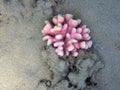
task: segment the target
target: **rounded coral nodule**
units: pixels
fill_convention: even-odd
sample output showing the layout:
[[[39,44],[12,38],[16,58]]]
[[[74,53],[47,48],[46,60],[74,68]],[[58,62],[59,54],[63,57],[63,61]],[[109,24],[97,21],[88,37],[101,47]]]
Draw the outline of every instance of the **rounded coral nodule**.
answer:
[[[49,21],[45,21],[45,25],[46,24],[43,29],[42,32],[44,36],[43,39],[43,40],[48,42],[47,43],[48,46],[53,45],[54,49],[55,47],[55,53],[56,51],[57,55],[61,56],[65,55],[67,56],[72,55],[73,57],[77,57],[78,55],[78,51],[81,49],[86,49],[91,48],[92,44],[91,37],[89,34],[90,33],[90,29],[85,26],[87,25],[80,25],[81,21],[80,19],[75,20],[74,18],[73,20],[73,15],[71,14],[67,14],[63,15],[59,14],[60,15],[55,16],[52,18],[52,22],[50,23]]]

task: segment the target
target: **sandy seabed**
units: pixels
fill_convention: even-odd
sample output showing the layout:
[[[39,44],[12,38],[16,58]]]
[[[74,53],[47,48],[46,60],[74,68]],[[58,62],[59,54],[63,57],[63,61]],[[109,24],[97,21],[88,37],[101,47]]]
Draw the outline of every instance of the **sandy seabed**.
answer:
[[[120,0],[103,0],[99,1],[95,0],[36,0],[1,0],[0,3],[0,65],[0,90],[120,90],[119,82],[120,84],[120,75],[119,71],[120,69],[119,65],[120,61],[120,29],[119,31],[120,25]],[[92,48],[86,51],[81,50],[77,58],[67,57],[58,57],[54,51],[54,48],[46,46],[46,42],[43,42],[42,39],[43,35],[42,35],[41,31],[44,25],[44,21],[51,18],[53,16],[58,14],[62,14],[71,13],[77,18],[81,18],[84,24],[88,25],[91,30],[91,34],[94,44]]]

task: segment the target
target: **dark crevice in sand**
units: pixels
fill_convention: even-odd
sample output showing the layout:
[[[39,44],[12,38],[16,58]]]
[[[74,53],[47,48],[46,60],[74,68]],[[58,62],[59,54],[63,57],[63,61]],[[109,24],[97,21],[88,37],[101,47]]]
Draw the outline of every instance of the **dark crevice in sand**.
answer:
[[[62,59],[64,62],[68,62],[68,65],[69,63],[66,73],[65,71],[65,75],[60,77],[60,78],[54,85],[50,86],[50,89],[48,87],[48,90],[54,89],[55,88],[65,80],[67,81],[69,85],[66,86],[69,88],[71,88],[84,90],[88,87],[93,87],[97,86],[97,82],[92,79],[94,75],[96,75],[97,72],[103,68],[103,62],[100,60],[102,60],[101,57],[97,51],[92,48],[92,49],[86,51],[82,50],[79,52],[79,56],[76,58],[70,57],[72,56],[67,57],[63,56],[65,57],[59,57],[57,58],[61,61]],[[88,72],[92,72],[88,74],[88,75],[83,82],[85,82],[86,86],[87,87],[81,88],[80,89],[78,84],[74,84],[70,79],[69,74],[73,74],[78,75],[82,72],[81,71],[79,68],[82,68],[82,64],[83,64],[85,59],[86,60],[89,59],[91,63],[91,60],[94,62],[92,66],[89,66],[91,67],[87,69],[91,71]],[[56,73],[52,72],[53,73],[53,77],[52,80],[56,79],[54,78],[55,74]],[[101,62],[99,67],[99,64],[98,67],[96,65],[98,62]],[[79,63],[79,64],[76,63],[80,62]],[[50,68],[49,69],[52,71]],[[50,65],[49,67],[51,67]],[[83,71],[82,73],[84,73]],[[95,69],[97,70],[94,70]]]

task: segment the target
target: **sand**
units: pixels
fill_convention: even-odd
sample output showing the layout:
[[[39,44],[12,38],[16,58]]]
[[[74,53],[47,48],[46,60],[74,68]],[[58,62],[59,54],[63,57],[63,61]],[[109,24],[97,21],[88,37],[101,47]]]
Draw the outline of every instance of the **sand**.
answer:
[[[78,89],[87,90],[120,90],[119,82],[120,84],[120,72],[119,74],[120,66],[119,68],[120,59],[119,61],[120,55],[120,29],[119,31],[120,25],[120,0],[102,0],[100,1],[94,0],[38,0],[37,2],[34,0],[1,0],[0,3],[0,65],[0,90],[80,90]],[[78,57],[74,58],[58,57],[54,51],[54,47],[47,47],[45,42],[42,41],[42,35],[41,31],[44,25],[44,21],[51,18],[54,15],[60,14],[58,13],[64,14],[69,13],[73,14],[77,18],[81,18],[84,24],[86,24],[91,30],[91,34],[93,41],[93,46],[91,50],[85,51],[81,51]],[[75,63],[71,62],[75,61]]]

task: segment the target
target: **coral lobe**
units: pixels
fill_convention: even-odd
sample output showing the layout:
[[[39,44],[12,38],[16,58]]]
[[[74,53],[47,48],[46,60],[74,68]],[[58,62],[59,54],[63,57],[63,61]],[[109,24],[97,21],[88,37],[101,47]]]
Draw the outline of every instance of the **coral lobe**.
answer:
[[[44,42],[46,39],[48,47],[49,45],[53,45],[54,49],[55,47],[55,52],[60,56],[67,55],[65,56],[72,55],[74,57],[76,57],[78,55],[78,51],[81,49],[86,49],[91,48],[92,44],[91,38],[89,34],[90,33],[90,29],[85,26],[87,25],[80,25],[81,21],[80,19],[75,20],[74,18],[73,20],[73,16],[72,14],[68,14],[64,15],[59,14],[59,15],[53,17],[52,22],[51,24],[49,21],[44,22],[46,23],[46,24],[43,29],[42,32],[45,36],[43,38]]]

